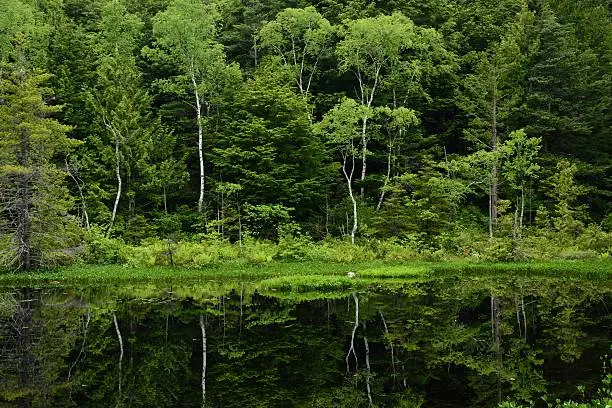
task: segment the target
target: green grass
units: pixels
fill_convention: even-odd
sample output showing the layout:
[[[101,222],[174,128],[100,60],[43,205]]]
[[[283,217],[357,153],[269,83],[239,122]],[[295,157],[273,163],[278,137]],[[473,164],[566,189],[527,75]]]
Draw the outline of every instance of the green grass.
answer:
[[[225,279],[230,280],[259,281],[275,279],[269,282],[284,287],[310,287],[330,285],[335,287],[356,286],[378,280],[397,280],[428,276],[438,276],[463,274],[474,275],[485,274],[548,275],[558,275],[609,280],[612,275],[612,262],[561,261],[513,263],[484,263],[450,262],[441,263],[368,261],[348,264],[316,262],[275,262],[265,265],[251,265],[237,264],[219,265],[198,269],[160,267],[144,268],[134,268],[116,265],[75,265],[54,270],[0,274],[0,285],[89,284],[152,282],[203,281]],[[355,273],[355,277],[350,279],[347,275],[348,271]]]

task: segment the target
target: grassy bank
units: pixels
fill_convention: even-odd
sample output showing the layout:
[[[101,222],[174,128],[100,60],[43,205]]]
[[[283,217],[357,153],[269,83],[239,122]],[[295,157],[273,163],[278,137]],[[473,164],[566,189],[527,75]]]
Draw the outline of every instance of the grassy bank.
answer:
[[[114,265],[77,265],[51,270],[9,274],[0,274],[0,285],[66,284],[73,283],[102,284],[106,283],[196,281],[226,279],[251,281],[277,279],[281,285],[299,285],[308,282],[333,282],[350,286],[353,282],[366,281],[374,279],[404,279],[416,277],[453,275],[462,274],[474,275],[487,274],[511,274],[519,276],[532,275],[558,275],[609,280],[612,276],[612,262],[560,261],[501,263],[439,262],[401,262],[375,261],[344,263],[320,262],[279,262],[262,265],[253,265],[240,263],[217,264],[201,268],[163,267],[130,267]]]

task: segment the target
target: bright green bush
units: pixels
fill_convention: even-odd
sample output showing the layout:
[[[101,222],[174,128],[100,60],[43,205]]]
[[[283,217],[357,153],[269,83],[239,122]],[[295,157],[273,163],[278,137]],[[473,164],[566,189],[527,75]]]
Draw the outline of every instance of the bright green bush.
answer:
[[[596,394],[592,399],[580,402],[572,401],[562,401],[558,399],[552,402],[550,402],[545,399],[547,407],[552,408],[608,408],[612,406],[612,374],[607,374],[602,381],[602,387],[596,390]],[[531,408],[536,405],[532,402],[526,405],[512,401],[506,401],[498,405],[499,408]],[[584,390],[583,386],[579,386],[578,389],[584,396]]]
[[[307,236],[300,236],[296,237],[290,236],[284,236],[279,239],[275,259],[297,261],[308,259],[313,246],[314,245],[311,239]]]
[[[368,242],[368,246],[374,253],[377,259],[383,259],[389,261],[409,261],[419,259],[420,255],[414,242],[403,242],[393,239],[386,240],[372,240]]]
[[[448,261],[465,259],[477,261],[555,260],[606,260],[612,252],[612,233],[606,232],[597,226],[591,225],[575,238],[560,236],[559,232],[532,227],[526,228],[521,239],[514,239],[511,235],[489,239],[487,232],[471,228],[458,228],[443,233],[434,240],[425,240],[417,234],[401,239],[361,239],[356,246],[339,239],[329,238],[316,242],[297,231],[281,235],[278,244],[246,235],[241,243],[237,242],[232,243],[217,236],[193,235],[192,239],[176,242],[157,238],[143,240],[139,246],[128,246],[121,239],[106,238],[99,227],[86,234],[85,246],[73,252],[50,252],[47,256],[55,256],[53,264],[64,264],[72,262],[75,255],[86,264],[120,264],[143,267],[171,265],[170,255],[175,266],[195,268],[230,262],[243,262],[253,264],[267,264],[274,261],[314,261],[344,263],[369,261],[377,259],[395,262],[420,260],[427,261]],[[6,246],[11,242],[0,244]]]
[[[121,263],[121,253],[125,246],[124,242],[118,239],[105,237],[101,229],[102,228],[92,228],[85,236],[85,246],[84,251],[79,255],[82,261],[89,264],[116,264]]]
[[[242,254],[245,260],[252,264],[263,264],[270,263],[276,256],[278,252],[277,245],[268,241],[261,241],[248,238],[243,243],[243,252]]]
[[[351,243],[347,241],[333,240],[325,240],[313,246],[309,253],[309,259],[330,262],[346,263],[351,262],[368,261],[376,259],[376,255],[372,250],[360,245],[351,245]]]
[[[603,231],[599,226],[592,224],[585,228],[576,240],[576,245],[582,250],[591,250],[599,253],[612,252],[612,233]]]

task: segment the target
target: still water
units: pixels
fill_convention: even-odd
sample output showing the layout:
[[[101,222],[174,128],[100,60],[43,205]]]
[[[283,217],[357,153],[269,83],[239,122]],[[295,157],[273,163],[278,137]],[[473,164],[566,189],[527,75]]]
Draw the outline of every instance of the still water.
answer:
[[[448,277],[382,282],[348,288],[313,291],[268,287],[258,282],[195,282],[158,285],[148,284],[73,287],[50,284],[39,287],[0,288],[0,407],[430,407],[495,407],[500,400],[541,401],[541,396],[581,399],[578,385],[585,385],[587,395],[599,386],[610,349],[612,318],[609,310],[612,293],[611,282],[544,277],[537,278],[496,276]]]

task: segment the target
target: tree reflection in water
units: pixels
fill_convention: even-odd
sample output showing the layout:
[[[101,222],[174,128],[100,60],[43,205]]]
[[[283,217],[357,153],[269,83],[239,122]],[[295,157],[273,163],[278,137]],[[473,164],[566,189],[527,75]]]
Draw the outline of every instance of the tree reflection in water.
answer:
[[[597,388],[601,374],[599,358],[609,348],[610,316],[605,304],[611,300],[610,283],[545,277],[521,278],[488,277],[468,278],[454,277],[384,284],[372,288],[317,292],[290,292],[266,289],[256,281],[173,285],[172,289],[157,286],[6,288],[0,290],[0,406],[31,407],[45,406],[216,407],[288,406],[321,407],[397,406],[476,407],[496,406],[499,400],[534,400],[543,395],[576,399],[574,391],[579,383],[589,389]]]

